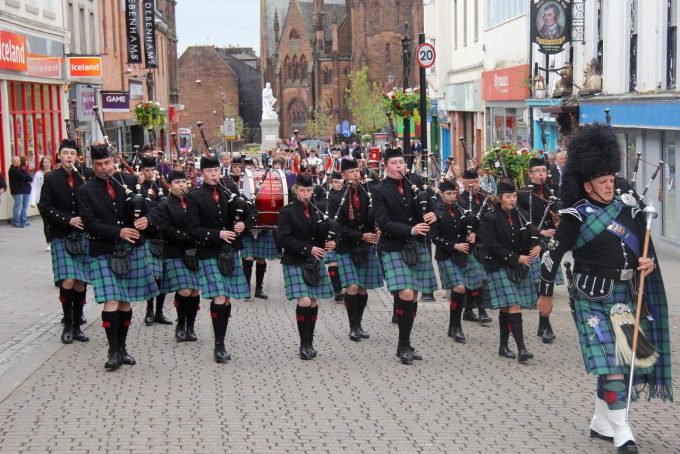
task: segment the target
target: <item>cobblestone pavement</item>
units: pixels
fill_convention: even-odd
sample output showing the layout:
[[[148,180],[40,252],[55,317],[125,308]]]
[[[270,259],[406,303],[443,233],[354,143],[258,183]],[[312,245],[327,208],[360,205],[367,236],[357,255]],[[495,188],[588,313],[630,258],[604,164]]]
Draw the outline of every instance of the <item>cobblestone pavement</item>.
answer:
[[[558,338],[553,345],[542,345],[536,336],[537,312],[525,312],[525,334],[536,359],[523,364],[496,356],[498,335],[497,312],[489,327],[466,323],[467,345],[455,344],[446,334],[448,311],[443,291],[437,292],[438,303],[421,304],[414,328],[413,343],[426,358],[410,367],[401,365],[395,355],[397,332],[384,294],[371,292],[364,325],[372,338],[356,343],[349,341],[344,307],[332,302],[321,302],[315,345],[320,352],[315,361],[304,362],[295,357],[298,345],[293,303],[284,301],[280,266],[270,261],[265,288],[270,300],[235,301],[228,333],[228,347],[234,359],[224,366],[212,361],[212,332],[204,301],[198,318],[199,342],[175,344],[173,326],[143,326],[144,305],[136,305],[128,346],[139,364],[113,372],[104,371],[106,344],[97,306],[87,305],[89,344],[62,345],[59,341],[59,309],[51,279],[49,256],[44,250],[40,220],[35,219],[29,229],[0,228],[0,250],[3,265],[0,307],[0,452],[109,452],[114,453],[185,452],[333,452],[588,453],[615,452],[611,444],[588,438],[588,425],[593,405],[594,379],[584,373],[574,328],[562,289],[552,321]],[[644,402],[635,405],[631,414],[641,452],[658,453],[680,452],[680,412],[677,405]],[[669,285],[672,301],[677,301],[679,261],[661,258]],[[676,305],[672,311],[672,341],[678,345],[680,313]],[[677,354],[674,359],[675,371],[680,370]]]

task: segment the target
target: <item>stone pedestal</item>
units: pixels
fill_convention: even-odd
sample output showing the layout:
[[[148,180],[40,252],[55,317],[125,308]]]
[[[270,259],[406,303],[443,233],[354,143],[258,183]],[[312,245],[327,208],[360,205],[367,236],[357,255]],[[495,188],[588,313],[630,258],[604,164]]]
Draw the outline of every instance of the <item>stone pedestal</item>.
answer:
[[[279,128],[280,124],[278,119],[262,119],[261,124],[261,132],[262,142],[261,146],[260,151],[264,152],[269,150],[278,146],[279,132]]]

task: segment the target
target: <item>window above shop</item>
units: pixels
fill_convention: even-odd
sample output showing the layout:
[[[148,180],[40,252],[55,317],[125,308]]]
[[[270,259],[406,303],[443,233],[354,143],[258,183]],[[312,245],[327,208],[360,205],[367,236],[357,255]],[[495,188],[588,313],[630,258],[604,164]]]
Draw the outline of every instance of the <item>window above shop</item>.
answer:
[[[523,0],[486,0],[485,6],[486,16],[486,20],[485,25],[487,29],[498,25],[522,15],[526,14],[528,1]]]

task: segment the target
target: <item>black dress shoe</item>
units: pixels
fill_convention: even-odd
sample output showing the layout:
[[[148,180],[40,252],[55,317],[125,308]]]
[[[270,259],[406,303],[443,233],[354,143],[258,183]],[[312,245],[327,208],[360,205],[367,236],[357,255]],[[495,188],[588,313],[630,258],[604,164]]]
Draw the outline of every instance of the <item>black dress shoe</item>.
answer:
[[[85,342],[89,341],[89,337],[83,333],[79,325],[75,325],[73,328],[73,339],[80,342]]]
[[[545,332],[544,336],[542,336],[544,340],[544,343],[546,337],[550,339],[550,343],[551,342],[557,338],[551,329],[552,328],[549,328],[545,330]]]
[[[197,341],[197,336],[195,333],[194,328],[193,326],[186,328],[186,341],[192,341],[190,342]]]
[[[120,353],[122,360],[122,364],[127,365],[134,365],[137,363],[136,362],[135,358],[130,355],[126,350],[127,349],[122,349]]]
[[[638,453],[638,450],[636,444],[633,440],[629,440],[621,446],[617,448],[617,452],[624,453]]]
[[[431,293],[423,293],[420,299],[421,302],[434,302],[435,300],[433,293],[429,292]]]
[[[468,321],[479,322],[479,317],[474,313],[472,309],[465,309],[463,312],[463,320]]]
[[[590,429],[590,437],[592,438],[596,438],[604,440],[609,442],[613,442],[613,437],[606,436],[599,433],[592,429]]]
[[[542,340],[543,343],[547,344],[552,343],[554,339],[554,335],[551,336],[548,330],[543,328],[540,336]]]
[[[147,311],[145,316],[144,321],[146,326],[150,326],[154,324],[155,315],[153,311]]]
[[[174,324],[173,322],[165,317],[163,313],[157,313],[155,317],[154,318],[154,322],[160,324],[166,325],[170,325]]]
[[[352,327],[350,328],[349,339],[356,342],[357,342],[361,340],[362,338],[360,334],[357,330],[356,327]]]
[[[413,363],[414,359],[411,351],[408,347],[400,349],[397,353],[397,355],[400,359],[402,363],[403,364],[407,365],[411,365]]]
[[[526,350],[527,349],[523,348],[518,350],[518,352],[517,356],[518,362],[524,362],[530,359],[534,358],[534,355]]]
[[[225,346],[222,342],[221,344],[217,344],[215,345],[214,356],[216,362],[219,363],[225,363],[231,359],[231,357],[227,351],[226,350]]]
[[[458,326],[454,327],[454,331],[453,336],[455,342],[462,343],[466,343],[466,338],[462,330],[462,327]]]
[[[119,368],[123,364],[122,362],[122,358],[120,354],[120,352],[116,351],[109,353],[109,354],[107,362],[105,364],[105,368],[110,370],[114,370]]]
[[[397,324],[398,323],[398,319],[396,314],[393,314],[392,317],[391,321],[393,324]]]
[[[310,360],[314,357],[313,353],[308,346],[301,346],[299,351],[299,355],[300,359],[305,360],[305,361]]]
[[[339,303],[343,302],[344,304],[344,295],[341,291],[340,293],[336,293],[334,297],[335,302]]]
[[[447,336],[452,338],[454,337],[455,327],[451,325],[448,328],[447,332]]]
[[[268,298],[268,296],[261,290],[263,289],[256,289],[254,296],[255,298],[267,300]]]
[[[370,338],[370,336],[360,325],[357,327],[357,331],[361,337],[361,338],[366,339]]]
[[[501,345],[499,348],[498,354],[499,356],[511,359],[515,359],[516,358],[516,354],[506,345]]]
[[[69,325],[65,325],[63,330],[62,332],[61,339],[62,343],[67,344],[71,344],[73,341],[73,327]]]
[[[487,314],[484,308],[479,308],[479,312],[478,323],[482,324],[486,324],[492,322],[492,318]]]
[[[316,349],[314,347],[312,341],[311,341],[307,343],[307,347],[309,351],[311,354],[312,358],[316,357],[318,353]]]
[[[186,342],[187,340],[187,334],[185,329],[179,326],[177,326],[175,334],[175,338],[177,342]]]
[[[81,315],[80,318],[80,322],[79,320],[80,325],[83,325],[87,323],[87,320],[84,315]]]
[[[415,350],[415,348],[410,345],[408,347],[414,360],[422,360],[423,358],[421,354]]]

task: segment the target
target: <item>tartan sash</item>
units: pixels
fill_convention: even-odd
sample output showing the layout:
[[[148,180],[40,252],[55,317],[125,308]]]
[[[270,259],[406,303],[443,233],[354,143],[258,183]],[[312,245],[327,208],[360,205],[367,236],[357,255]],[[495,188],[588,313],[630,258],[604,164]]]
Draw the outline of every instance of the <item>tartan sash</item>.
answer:
[[[604,208],[600,209],[588,203],[582,205],[577,208],[579,212],[585,219],[580,228],[580,234],[572,250],[576,250],[584,246],[604,231],[621,212],[625,205],[618,200]]]

